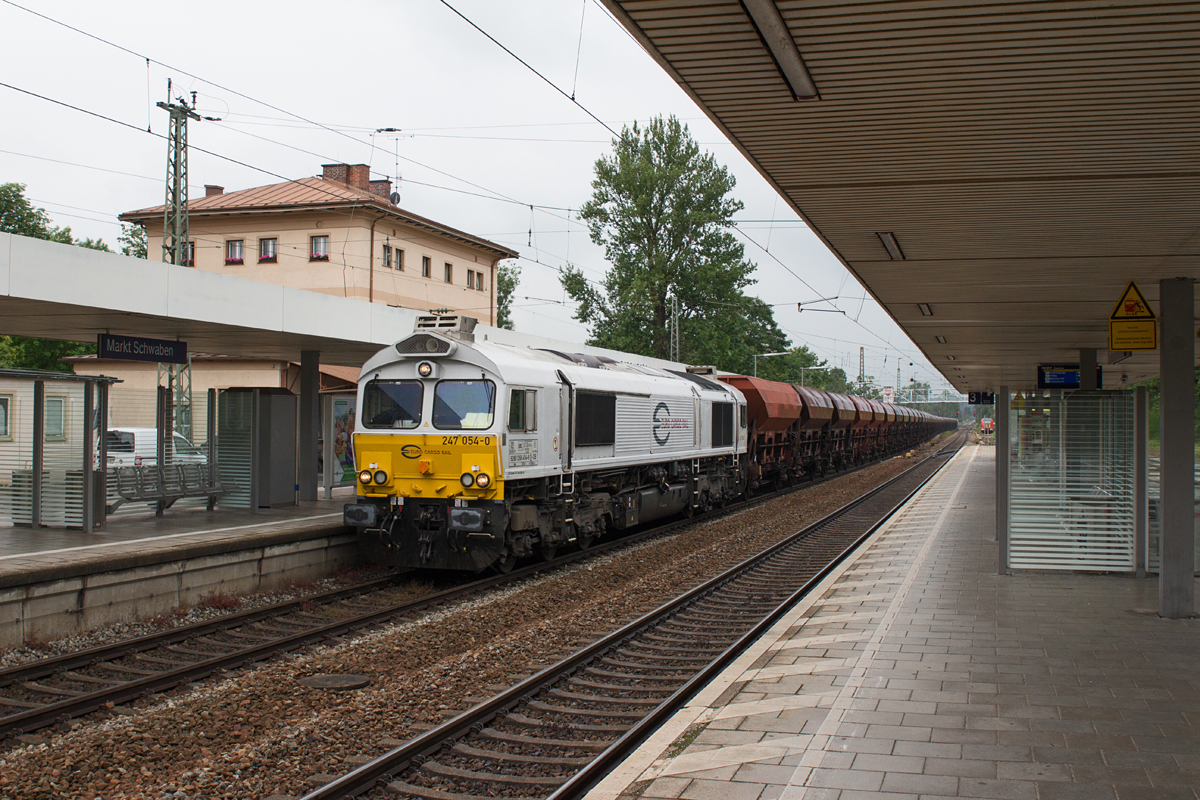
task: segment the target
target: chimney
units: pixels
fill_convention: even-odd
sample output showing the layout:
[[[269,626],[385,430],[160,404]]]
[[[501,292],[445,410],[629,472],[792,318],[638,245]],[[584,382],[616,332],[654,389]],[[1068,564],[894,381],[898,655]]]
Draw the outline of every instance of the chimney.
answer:
[[[369,182],[369,192],[382,197],[389,200],[391,192],[391,180],[375,180]]]
[[[224,191],[224,187],[215,185],[205,185],[205,197],[209,197],[222,195]]]
[[[348,177],[346,182],[353,187],[364,191],[368,191],[370,167],[365,164],[358,164],[348,166]]]
[[[349,166],[345,164],[327,164],[322,166],[323,171],[322,178],[326,180],[336,181],[344,183],[348,183]]]

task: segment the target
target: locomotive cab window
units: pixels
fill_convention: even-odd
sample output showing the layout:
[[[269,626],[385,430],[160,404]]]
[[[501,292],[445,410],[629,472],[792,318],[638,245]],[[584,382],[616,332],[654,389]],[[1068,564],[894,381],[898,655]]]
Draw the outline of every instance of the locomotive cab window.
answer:
[[[746,429],[748,424],[747,411],[747,405],[740,405],[739,407],[740,415],[740,429]]]
[[[361,418],[366,428],[394,428],[409,429],[417,427],[421,420],[421,412],[423,397],[423,383],[417,380],[389,381],[372,380],[365,386],[363,398],[363,408]]]
[[[509,418],[508,427],[510,431],[519,432],[529,432],[536,431],[536,400],[537,392],[533,390],[512,389],[510,396]]]
[[[433,413],[433,425],[440,429],[467,430],[483,430],[491,427],[494,418],[495,396],[495,386],[493,382],[485,380],[463,380],[459,381],[440,381],[435,390]]]
[[[580,446],[603,445],[611,445],[615,443],[616,416],[616,396],[580,391],[576,394],[575,445]]]

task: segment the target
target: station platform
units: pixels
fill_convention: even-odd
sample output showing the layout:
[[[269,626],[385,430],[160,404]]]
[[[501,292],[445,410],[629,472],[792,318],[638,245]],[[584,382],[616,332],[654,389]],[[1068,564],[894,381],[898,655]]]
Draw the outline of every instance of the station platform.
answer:
[[[1136,580],[1132,575],[1030,572],[998,576],[995,536],[995,448],[968,445],[848,562],[840,568],[588,795],[590,800],[640,797],[647,800],[909,800],[959,797],[1027,800],[1189,798],[1200,796],[1200,621],[1159,619],[1156,578]]]
[[[144,619],[188,607],[216,595],[243,595],[318,578],[332,571],[358,563],[355,535],[342,525],[342,506],[354,493],[288,507],[257,511],[194,508],[170,509],[160,518],[152,513],[111,516],[105,530],[90,532],[60,529],[0,528],[0,649],[32,641],[46,641],[115,622]]]

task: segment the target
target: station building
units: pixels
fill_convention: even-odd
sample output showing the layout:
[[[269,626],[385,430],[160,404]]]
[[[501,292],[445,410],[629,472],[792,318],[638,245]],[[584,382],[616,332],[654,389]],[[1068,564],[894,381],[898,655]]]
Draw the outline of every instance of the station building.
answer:
[[[370,180],[369,165],[325,164],[321,176],[229,192],[220,186],[206,186],[206,197],[188,201],[189,237],[182,263],[197,269],[375,303],[426,311],[437,308],[474,317],[486,324],[494,324],[497,315],[495,281],[498,262],[518,256],[514,250],[399,208],[390,180]],[[146,229],[152,261],[163,233],[164,211],[163,205],[122,213],[118,219]]]

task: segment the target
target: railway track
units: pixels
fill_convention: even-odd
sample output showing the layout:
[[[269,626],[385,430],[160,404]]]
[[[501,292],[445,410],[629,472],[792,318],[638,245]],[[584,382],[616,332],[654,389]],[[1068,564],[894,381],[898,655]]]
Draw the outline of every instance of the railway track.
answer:
[[[545,562],[396,603],[395,576],[119,642],[0,670],[0,741],[159,693],[219,673],[268,659],[275,655],[379,626],[411,619],[432,608],[472,596],[486,590],[676,530],[693,522],[679,520]],[[705,518],[713,518],[845,475],[839,474],[740,502]]]
[[[407,797],[422,800],[467,800],[498,796],[560,800],[579,797],[840,563],[943,465],[966,437],[959,433],[943,450],[765,551],[539,673],[348,774],[304,796],[303,800],[335,800],[378,792],[380,797]]]

